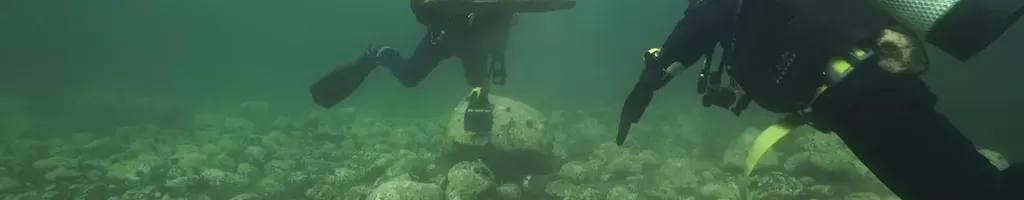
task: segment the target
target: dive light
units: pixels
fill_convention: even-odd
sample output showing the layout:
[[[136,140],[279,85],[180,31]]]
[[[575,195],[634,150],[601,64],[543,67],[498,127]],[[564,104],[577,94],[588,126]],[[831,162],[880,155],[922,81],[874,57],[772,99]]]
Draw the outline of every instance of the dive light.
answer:
[[[1024,0],[872,0],[875,6],[885,11],[901,24],[907,27],[930,43],[961,61],[968,60],[982,51],[998,38],[1024,14]]]

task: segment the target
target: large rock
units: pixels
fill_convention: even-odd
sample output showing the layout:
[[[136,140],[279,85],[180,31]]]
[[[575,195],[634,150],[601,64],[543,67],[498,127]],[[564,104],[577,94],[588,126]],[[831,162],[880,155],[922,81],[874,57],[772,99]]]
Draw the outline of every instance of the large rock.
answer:
[[[478,195],[491,188],[493,184],[493,174],[481,161],[469,162],[464,161],[457,164],[451,168],[447,175],[448,181],[446,195],[448,200],[464,200],[479,199]]]
[[[781,172],[774,171],[768,173],[755,176],[750,185],[753,190],[752,192],[754,199],[794,199],[803,192],[805,185],[797,179]]]
[[[561,164],[557,157],[553,156],[552,149],[553,137],[545,133],[545,118],[540,112],[525,104],[505,97],[490,95],[490,101],[494,106],[494,123],[491,133],[480,134],[464,131],[464,112],[469,102],[464,101],[457,105],[447,125],[447,133],[446,144],[442,149],[442,165],[453,165],[457,163],[466,161],[473,162],[479,161],[492,170],[495,182],[519,181],[531,175],[554,173]]]
[[[551,152],[551,137],[544,133],[545,120],[543,115],[533,108],[521,102],[497,95],[490,95],[490,102],[495,106],[493,111],[494,121],[492,132],[487,135],[478,135],[464,130],[464,113],[469,101],[462,101],[456,107],[448,125],[447,135],[456,143],[465,145],[484,146],[489,144],[501,151],[526,151],[547,154]]]
[[[755,140],[762,130],[754,128],[747,128],[735,139],[730,143],[724,154],[723,159],[724,163],[728,166],[739,168],[741,169],[745,166],[747,155],[753,145]],[[780,152],[776,151],[776,147],[774,147],[764,154],[757,164],[757,168],[760,169],[774,167],[778,165],[780,161],[779,160],[782,155]]]

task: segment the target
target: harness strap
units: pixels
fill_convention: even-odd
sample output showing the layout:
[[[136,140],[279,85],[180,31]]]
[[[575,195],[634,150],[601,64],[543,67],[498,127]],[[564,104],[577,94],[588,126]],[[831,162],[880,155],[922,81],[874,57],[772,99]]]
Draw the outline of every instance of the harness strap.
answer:
[[[749,176],[759,161],[768,150],[775,144],[794,129],[810,123],[810,115],[812,111],[809,106],[803,110],[796,113],[789,114],[784,117],[778,122],[762,131],[755,139],[745,161],[744,170],[745,175]],[[874,54],[871,50],[858,48],[852,50],[845,55],[832,57],[826,67],[824,74],[827,78],[827,82],[820,87],[815,95],[815,99],[827,90],[828,87],[839,83],[860,64],[864,61],[871,58]],[[814,103],[813,99],[810,105]]]

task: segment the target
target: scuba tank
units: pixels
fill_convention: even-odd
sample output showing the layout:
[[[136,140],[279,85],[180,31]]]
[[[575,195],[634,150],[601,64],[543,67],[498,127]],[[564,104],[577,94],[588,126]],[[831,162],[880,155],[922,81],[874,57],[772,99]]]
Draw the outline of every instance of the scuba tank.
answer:
[[[884,11],[901,24],[907,27],[930,43],[961,61],[968,60],[986,48],[997,39],[1024,14],[1024,0],[872,0],[873,5]]]

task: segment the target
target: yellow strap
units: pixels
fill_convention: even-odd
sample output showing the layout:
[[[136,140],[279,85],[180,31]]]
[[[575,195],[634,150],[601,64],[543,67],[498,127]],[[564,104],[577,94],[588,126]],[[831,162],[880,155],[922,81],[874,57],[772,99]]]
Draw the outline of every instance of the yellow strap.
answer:
[[[749,151],[746,159],[744,173],[749,176],[760,160],[768,151],[771,147],[787,135],[794,129],[803,125],[806,123],[805,119],[797,120],[801,117],[794,114],[790,114],[775,124],[762,131],[754,141]],[[845,71],[851,67],[851,63],[840,57],[834,57],[829,61],[830,69],[838,72]],[[824,84],[818,88],[815,99],[828,89],[828,84]],[[857,56],[862,56],[866,54],[865,50],[855,49],[851,53]]]
[[[788,125],[784,122],[780,122],[769,127],[761,132],[754,141],[752,146],[749,151],[746,160],[744,173],[749,176],[753,170],[763,156],[763,155],[767,153],[770,148],[782,138],[790,133],[793,128],[792,125]]]
[[[846,71],[848,69],[852,67],[851,63],[850,63],[845,59],[841,57],[831,57],[829,61],[829,65],[832,66],[828,69],[838,72]]]

